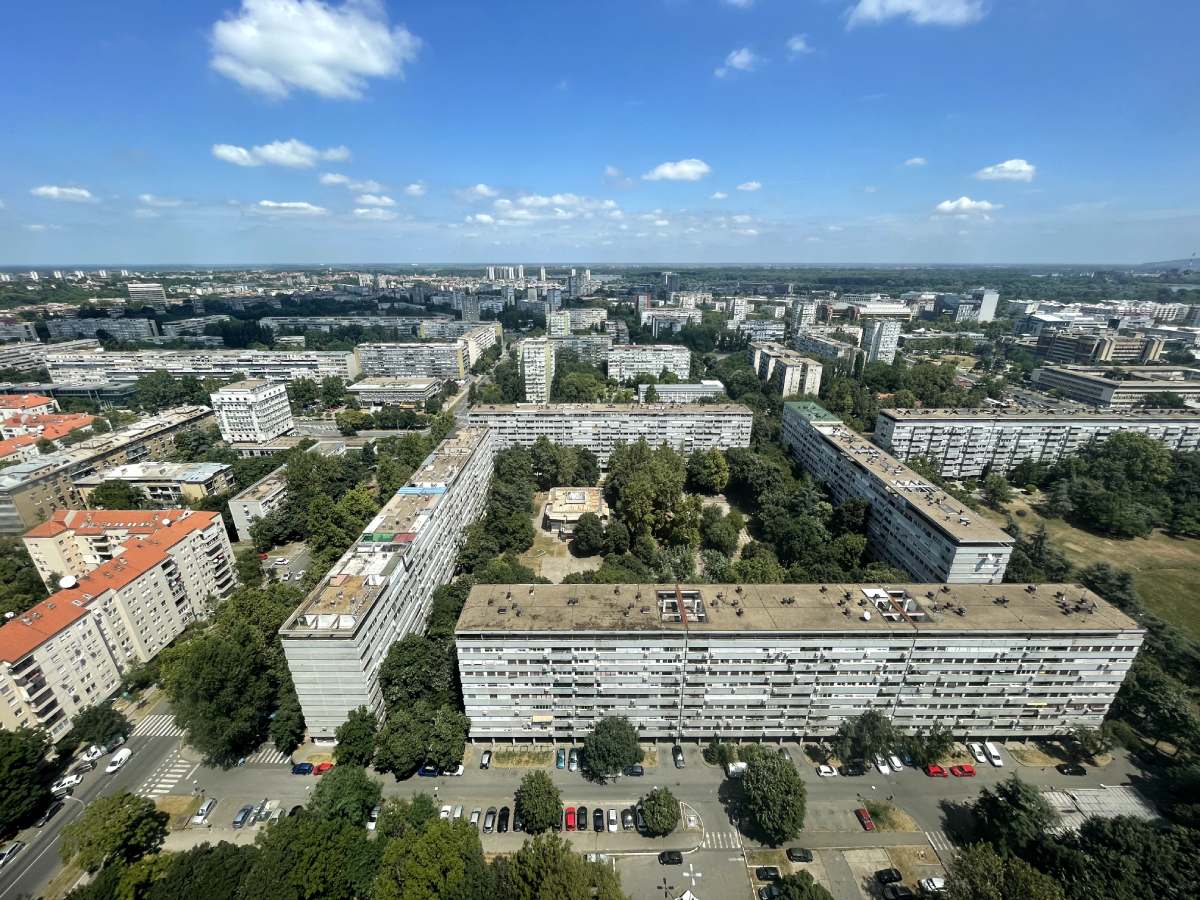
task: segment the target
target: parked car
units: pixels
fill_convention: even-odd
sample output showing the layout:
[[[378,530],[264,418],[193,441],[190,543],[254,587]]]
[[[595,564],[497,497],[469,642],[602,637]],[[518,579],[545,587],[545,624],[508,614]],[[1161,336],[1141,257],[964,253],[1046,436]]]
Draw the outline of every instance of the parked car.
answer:
[[[456,777],[461,776],[465,773],[465,768],[461,763],[457,765],[441,771],[440,774],[451,777]]]
[[[83,780],[83,775],[72,775],[68,774],[57,781],[51,786],[51,793],[54,797],[59,798],[63,797],[73,792],[74,788],[80,784]]]
[[[514,805],[514,808],[512,822],[512,828],[514,832],[523,832],[525,829],[525,825],[524,820],[519,808]]]
[[[634,818],[634,812],[632,808],[622,810],[621,817],[622,828],[625,830],[633,830],[635,821]]]
[[[936,896],[945,893],[945,878],[940,876],[929,877],[918,881],[918,887],[925,895]]]
[[[901,771],[904,767],[902,762],[897,754],[893,753],[888,756],[888,761],[892,769],[897,772]]]
[[[579,752],[577,748],[571,748],[568,755],[568,771],[577,771],[579,766]]]
[[[844,777],[857,777],[864,776],[866,772],[865,768],[861,763],[855,762],[843,764],[838,770],[840,775]]]
[[[584,806],[580,806],[576,808],[576,829],[580,831],[586,831],[588,826],[588,807]]]
[[[555,767],[558,769],[564,769],[566,766],[566,751],[560,747],[556,752],[555,757]]]
[[[232,822],[232,827],[236,829],[242,828],[250,818],[254,811],[253,805],[245,805],[239,809]]]
[[[886,868],[875,872],[876,881],[881,884],[887,884],[898,883],[903,880],[902,874],[897,868]]]
[[[485,750],[481,756],[479,768],[485,770],[490,768],[492,757],[492,750]]]
[[[912,900],[916,896],[912,889],[906,886],[899,884],[891,884],[884,887],[882,894],[883,900]]]
[[[774,883],[770,883],[758,889],[757,895],[760,900],[773,900],[782,894],[782,889]]]
[[[875,826],[868,810],[864,806],[855,810],[855,814],[863,830],[870,832],[875,830]]]
[[[930,777],[944,778],[949,776],[946,769],[939,765],[935,764],[930,764],[925,767],[926,774]]]
[[[105,769],[105,773],[112,774],[120,770],[132,755],[132,751],[128,748],[124,748],[114,753]]]
[[[987,763],[987,756],[982,743],[976,742],[968,742],[967,747],[969,751],[978,763]]]
[[[334,767],[335,763],[328,761],[317,764],[313,770],[313,775],[318,776],[322,775],[329,771]]]
[[[196,826],[203,825],[212,811],[216,804],[216,800],[212,797],[203,802],[201,806],[192,817],[191,823]]]
[[[296,817],[302,812],[304,808],[302,804],[295,805],[289,810],[288,815],[289,818]]]
[[[481,808],[474,808],[469,819],[471,826],[478,830],[480,826],[482,816],[482,812]]]
[[[484,833],[492,833],[494,829],[497,812],[496,807],[489,807],[484,818],[484,824],[483,829]]]
[[[593,831],[598,832],[605,832],[605,814],[603,809],[598,807],[594,810],[593,817]]]
[[[438,777],[439,771],[437,767],[430,764],[424,764],[418,770],[418,775],[421,777]]]
[[[576,811],[574,807],[567,807],[565,814],[565,831],[574,831],[576,826]]]
[[[956,777],[973,777],[975,774],[975,767],[969,764],[951,766],[949,770],[952,775]]]
[[[447,804],[442,806],[439,812],[439,818],[445,820],[449,820],[451,817],[453,809],[451,805]]]
[[[1087,770],[1083,766],[1076,763],[1064,763],[1056,766],[1056,770],[1061,774],[1069,776],[1083,776],[1087,774]]]
[[[994,743],[989,741],[984,743],[984,749],[989,763],[995,767],[1003,767],[1004,764],[998,746]]]
[[[635,764],[625,768],[622,773],[627,776],[638,777],[643,777],[645,771],[643,766],[639,764]]]
[[[780,880],[780,870],[774,866],[760,866],[755,869],[755,878],[760,881],[775,882]]]
[[[71,774],[81,774],[95,770],[98,767],[95,761],[84,760],[77,763],[69,770]]]
[[[452,816],[452,819],[457,820],[463,818],[464,808],[462,804],[457,804],[454,809]]]
[[[682,865],[683,861],[683,854],[679,851],[673,850],[661,851],[658,857],[660,864],[667,865]]]
[[[786,849],[786,856],[789,861],[799,863],[810,863],[814,860],[814,856],[811,850],[804,848],[792,847]]]
[[[372,809],[368,816],[366,826],[369,831],[376,831],[378,821],[381,811],[381,805],[377,804]]]
[[[684,755],[682,748],[678,745],[675,745],[672,750],[672,756],[675,768],[678,769],[682,769],[686,767]]]
[[[93,744],[86,749],[80,756],[80,759],[93,762],[99,759],[104,754],[104,750],[100,746]]]
[[[874,758],[874,764],[879,773],[884,775],[889,774],[891,770],[886,760],[881,755],[876,755]]]
[[[635,827],[638,832],[641,833],[645,832],[646,828],[642,805],[640,803],[634,808],[635,822]]]
[[[46,808],[35,823],[35,827],[42,828],[63,808],[64,804],[63,800],[59,799],[55,799]]]
[[[8,864],[17,853],[25,846],[24,842],[17,840],[12,840],[0,845],[0,869]]]
[[[497,821],[497,833],[505,833],[508,831],[510,818],[510,808],[506,806],[500,809]]]
[[[835,777],[837,774],[836,770],[831,766],[826,764],[816,766],[816,771],[819,777]]]
[[[614,832],[618,831],[618,819],[616,810],[613,808],[609,808],[607,815],[607,830],[610,832]]]
[[[292,766],[291,773],[294,775],[312,775],[315,766],[312,763],[304,762],[302,763],[298,763]]]

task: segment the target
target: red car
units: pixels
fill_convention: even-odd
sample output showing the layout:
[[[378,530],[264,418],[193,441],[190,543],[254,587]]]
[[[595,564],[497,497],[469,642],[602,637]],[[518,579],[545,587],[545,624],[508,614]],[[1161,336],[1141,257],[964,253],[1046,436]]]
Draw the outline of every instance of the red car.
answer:
[[[323,762],[315,766],[312,773],[317,776],[324,774],[333,768],[335,763],[326,761],[328,762]]]
[[[944,778],[949,776],[946,769],[937,764],[928,764],[925,769],[926,773],[930,777]]]
[[[574,807],[566,807],[566,830],[571,831],[575,830],[576,824],[576,812]]]
[[[973,765],[967,764],[955,765],[950,768],[950,773],[956,777],[974,777],[976,773]]]
[[[859,808],[855,810],[855,814],[859,821],[864,831],[874,831],[875,827],[874,823],[867,809],[865,808]]]

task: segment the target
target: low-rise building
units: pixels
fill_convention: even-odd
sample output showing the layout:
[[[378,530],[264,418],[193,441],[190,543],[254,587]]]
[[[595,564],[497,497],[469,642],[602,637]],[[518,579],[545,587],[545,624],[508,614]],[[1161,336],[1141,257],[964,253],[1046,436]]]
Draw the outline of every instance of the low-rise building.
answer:
[[[928,458],[937,466],[942,476],[952,478],[978,478],[989,472],[1004,474],[1024,460],[1050,464],[1120,432],[1133,431],[1157,440],[1173,451],[1194,452],[1200,450],[1200,410],[1160,410],[1035,412],[1019,409],[945,409],[881,410],[875,423],[875,441],[899,459]]]
[[[440,394],[443,382],[433,378],[404,378],[374,377],[363,379],[347,387],[347,391],[355,397],[361,408],[375,412],[386,406],[396,406],[422,410],[427,402]]]
[[[922,581],[957,583],[1000,583],[1012,552],[1013,538],[882,450],[864,439],[823,408],[812,402],[788,402],[784,407],[781,440],[815,479],[824,483],[837,504],[857,497],[871,504],[867,525],[867,537],[876,555],[906,570]]]
[[[543,528],[564,538],[569,538],[574,532],[580,518],[589,513],[597,516],[605,525],[609,517],[609,509],[600,487],[555,487],[550,490],[543,507]]]
[[[221,463],[209,463],[141,462],[110,467],[87,476],[76,478],[74,483],[84,502],[90,506],[93,492],[106,481],[121,481],[142,492],[150,503],[163,508],[191,503],[208,497],[230,492],[235,486],[231,465]]]
[[[1038,334],[1035,352],[1039,360],[1052,364],[1076,364],[1113,363],[1136,364],[1152,363],[1159,359],[1164,348],[1164,341],[1159,337],[1125,336],[1111,332],[1105,333],[1083,332],[1070,329],[1057,330],[1047,329]]]
[[[604,467],[615,445],[634,443],[644,438],[652,447],[663,443],[686,455],[696,450],[721,449],[749,446],[754,414],[749,408],[734,403],[673,405],[660,404],[550,404],[475,405],[467,412],[468,423],[473,427],[486,428],[494,432],[498,450],[514,446],[530,446],[542,435],[557,444],[585,447],[595,454]]]
[[[37,342],[39,338],[34,323],[10,317],[1,317],[0,322],[0,342],[8,342],[12,341],[19,342]]]
[[[819,392],[823,369],[822,364],[781,344],[773,342],[751,343],[749,351],[752,364],[760,378],[769,381],[778,371],[780,380],[781,396],[785,397],[807,395],[816,396]]]
[[[1085,588],[1071,584],[1015,585],[858,584],[686,585],[511,585],[473,586],[458,621],[455,638],[460,683],[472,740],[579,741],[605,716],[628,717],[642,740],[805,740],[828,738],[846,721],[870,709],[883,714],[901,731],[910,733],[940,725],[959,737],[1047,737],[1101,724],[1137,654],[1146,633],[1135,621]]]
[[[450,578],[464,531],[482,512],[493,467],[495,441],[492,432],[468,427],[447,439],[424,461],[406,485],[395,492],[356,541],[280,629],[283,648],[310,735],[321,741],[332,740],[337,728],[354,708],[365,706],[380,714],[384,706],[377,673],[391,645],[406,635],[424,630],[433,591]]]
[[[251,529],[254,523],[282,507],[286,501],[288,496],[286,471],[286,466],[281,466],[234,496],[229,501],[228,507],[239,541],[248,541],[252,540]]]
[[[642,384],[638,386],[638,394],[639,402],[644,403],[650,402],[671,404],[678,403],[701,403],[724,399],[725,389],[721,381],[714,379],[708,379],[695,383],[680,383]],[[654,390],[654,400],[646,400],[652,386]]]
[[[620,383],[633,379],[640,375],[650,375],[658,378],[664,370],[674,374],[680,381],[686,381],[690,376],[690,352],[687,347],[676,345],[613,345],[608,354],[608,377]]]
[[[85,413],[42,413],[40,414],[17,414],[5,417],[0,422],[0,437],[9,438],[28,435],[53,442],[57,442],[76,432],[90,430],[95,417]]]
[[[118,689],[123,674],[133,665],[150,660],[194,621],[208,617],[210,600],[226,596],[236,584],[233,554],[219,513],[191,511],[148,534],[129,537],[107,561],[83,576],[64,576],[56,593],[0,627],[0,697],[0,726],[42,728],[54,739],[62,738],[77,713],[110,697]]]
[[[58,409],[57,403],[51,397],[35,394],[15,394],[11,395],[0,396],[0,417],[5,419],[18,415],[46,415],[55,413]]]
[[[17,463],[26,461],[36,458],[40,453],[37,444],[37,438],[31,435],[25,434],[11,438],[0,440],[0,468]]]
[[[211,400],[223,440],[229,443],[239,442],[270,441],[293,430],[294,422],[285,385],[260,379],[248,379],[230,384],[211,394]]]
[[[1200,401],[1200,369],[1162,366],[1050,366],[1035,369],[1032,375],[1033,384],[1043,391],[1059,391],[1065,398],[1100,407],[1127,408],[1141,405],[1152,394],[1172,394],[1185,401]]]

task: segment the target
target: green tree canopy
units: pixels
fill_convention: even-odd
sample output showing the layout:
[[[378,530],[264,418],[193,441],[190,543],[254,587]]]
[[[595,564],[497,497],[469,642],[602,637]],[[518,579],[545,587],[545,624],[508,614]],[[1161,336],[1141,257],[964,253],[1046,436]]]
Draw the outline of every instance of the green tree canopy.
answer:
[[[158,810],[153,802],[126,792],[97,798],[90,803],[80,817],[62,829],[60,855],[64,863],[73,863],[89,872],[95,872],[111,860],[128,864],[158,850],[166,836],[169,815]]]
[[[374,712],[365,706],[360,706],[350,712],[346,720],[335,731],[336,745],[334,749],[334,756],[339,766],[369,766],[375,751],[375,742],[378,726]]]
[[[807,870],[783,876],[778,883],[781,893],[777,896],[779,900],[834,900],[833,896],[823,886],[816,882]]]
[[[832,741],[838,756],[845,760],[855,760],[868,759],[872,756],[888,752],[896,744],[897,735],[890,719],[878,710],[869,710],[843,722]]]
[[[372,894],[375,900],[413,900],[420,898],[454,897],[463,900],[488,900],[492,895],[488,873],[483,857],[478,832],[463,820],[439,820],[430,822],[423,830],[407,831],[391,841],[384,852]]]
[[[1019,853],[1043,835],[1059,818],[1035,786],[1023,781],[1014,773],[992,789],[984,787],[975,803],[974,808],[980,832],[1001,850]]]
[[[626,768],[640,762],[643,758],[643,752],[639,745],[636,729],[626,717],[605,717],[599,720],[584,740],[582,766],[591,777],[601,779],[620,773]]]
[[[723,452],[719,449],[697,450],[689,456],[687,464],[688,485],[695,491],[705,494],[718,494],[724,491],[729,479],[730,471]]]
[[[680,809],[679,802],[668,789],[655,787],[642,799],[642,810],[647,832],[652,836],[664,836],[674,831],[680,820]]]
[[[388,799],[383,805],[376,829],[380,836],[386,838],[396,837],[410,830],[422,831],[429,822],[438,819],[439,811],[431,796],[425,793],[418,793],[409,798],[398,798]]]
[[[144,492],[123,480],[112,479],[103,481],[91,492],[88,498],[88,505],[93,508],[112,510],[138,510],[147,508],[148,500]]]
[[[104,747],[119,736],[128,736],[131,731],[131,724],[124,714],[107,704],[100,704],[83,709],[72,719],[72,727],[63,743],[74,747],[96,744]]]
[[[747,809],[754,824],[770,844],[778,845],[797,836],[804,825],[806,796],[804,783],[791,760],[772,752],[758,752],[750,758],[742,783]]]
[[[369,839],[369,832],[362,826],[341,818],[329,819],[305,813],[294,817],[286,817],[261,833],[257,840],[259,854],[242,882],[240,897],[245,898],[270,898],[274,900],[314,900],[318,898],[340,898],[344,900],[370,896],[384,842]]]
[[[546,772],[538,770],[525,774],[516,793],[516,808],[523,820],[526,833],[535,834],[546,831],[559,824],[562,804],[560,792]]]
[[[491,867],[495,882],[494,896],[500,900],[541,900],[551,898],[558,900],[627,900],[620,888],[619,877],[608,864],[588,862],[573,850],[567,841],[555,834],[542,834],[525,841],[521,849],[511,856],[499,856]]]
[[[982,843],[963,848],[955,858],[948,871],[946,886],[947,900],[1065,900],[1063,891],[1053,878],[1043,874],[1018,857],[1001,855],[990,844]]]
[[[589,512],[581,515],[575,527],[571,544],[571,549],[574,554],[581,557],[591,556],[601,553],[604,548],[605,536],[604,528],[598,516],[594,513]]]
[[[50,738],[43,732],[25,728],[13,730],[0,729],[0,834],[11,834],[50,801],[49,787],[52,773],[46,762]]]
[[[309,809],[313,814],[328,819],[342,819],[361,825],[365,823],[371,810],[381,801],[381,784],[371,778],[361,765],[339,764],[322,776],[312,794]]]

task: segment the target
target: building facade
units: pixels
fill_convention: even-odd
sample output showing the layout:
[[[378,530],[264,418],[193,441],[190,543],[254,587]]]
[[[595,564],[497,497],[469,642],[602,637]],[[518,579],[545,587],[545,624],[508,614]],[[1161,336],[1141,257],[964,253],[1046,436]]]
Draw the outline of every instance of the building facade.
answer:
[[[293,430],[294,424],[286,387],[280,383],[256,379],[235,382],[211,394],[212,405],[223,440],[230,443],[252,441],[260,442],[272,440]]]
[[[793,348],[803,354],[814,356],[826,361],[853,364],[861,351],[856,345],[810,329],[796,332],[792,339]]]
[[[279,630],[283,647],[310,735],[329,741],[351,710],[364,705],[378,713],[384,708],[377,673],[392,643],[408,634],[424,630],[433,590],[450,579],[464,530],[482,513],[494,459],[494,436],[486,430],[466,429],[442,442],[405,485],[383,507],[352,546]]]
[[[769,381],[778,370],[782,397],[807,395],[816,396],[819,392],[823,369],[822,364],[781,344],[772,342],[759,343],[751,343],[749,351],[752,364],[760,379]]]
[[[672,373],[681,381],[687,381],[690,376],[690,352],[685,346],[671,345],[614,345],[610,350],[608,356],[608,377],[620,383],[633,379],[640,375],[659,377],[664,369]]]
[[[638,386],[639,402],[646,403],[650,387],[654,388],[656,398],[652,402],[671,404],[680,403],[703,403],[722,399],[725,395],[725,389],[721,380],[709,379],[694,383],[666,383],[653,385],[645,384]]]
[[[281,466],[229,499],[229,513],[240,541],[252,541],[251,528],[254,523],[282,507],[286,501],[288,494],[287,487],[286,466]]]
[[[867,363],[878,362],[890,365],[894,362],[901,331],[901,323],[898,319],[872,318],[865,322],[863,335],[862,348],[865,354]]]
[[[824,483],[838,504],[857,497],[871,504],[866,533],[875,553],[923,581],[957,583],[1001,583],[1012,550],[1013,538],[844,425],[840,420],[812,402],[792,402],[784,405],[781,440],[815,479]]]
[[[208,497],[230,492],[235,487],[232,466],[221,463],[142,462],[115,466],[74,480],[75,485],[85,503],[91,506],[93,492],[106,481],[121,481],[142,492],[149,502],[164,508],[198,501]]]
[[[461,339],[449,341],[436,341],[420,343],[373,343],[359,344],[354,351],[363,375],[370,377],[381,377],[428,378],[461,380],[465,378],[470,367],[467,341]]]
[[[528,403],[544,404],[549,402],[555,371],[555,346],[546,338],[532,338],[521,342],[519,353],[519,366],[524,386],[525,398]],[[550,316],[561,315],[553,312]]]
[[[374,412],[386,406],[397,406],[414,409],[423,409],[427,402],[440,394],[443,382],[437,379],[427,378],[396,378],[379,377],[363,379],[347,387],[347,391],[355,397],[361,408]]]
[[[1057,390],[1068,399],[1100,407],[1129,408],[1140,405],[1152,394],[1172,394],[1186,401],[1200,400],[1200,369],[1162,366],[1114,366],[1100,367],[1060,366],[1036,368],[1032,374],[1033,385],[1044,391]]]
[[[130,381],[160,370],[177,377],[232,379],[259,379],[286,383],[303,377],[319,381],[328,376],[351,380],[360,374],[354,351],[143,350],[143,351],[78,353],[46,352],[46,365],[54,383],[72,383],[98,381]]]
[[[578,741],[604,716],[628,717],[643,740],[805,740],[831,737],[842,723],[868,710],[879,711],[906,733],[941,725],[958,737],[1032,737],[1062,735],[1076,727],[1099,727],[1143,642],[1144,632],[1133,620],[1079,585],[1041,585],[1030,591],[1007,586],[959,585],[949,592],[940,585],[519,585],[475,585],[460,616],[455,634],[460,682],[473,740]]]
[[[48,319],[44,322],[51,340],[89,337],[94,339],[100,331],[115,339],[133,341],[152,339],[161,335],[155,320],[142,318],[82,318]]]

